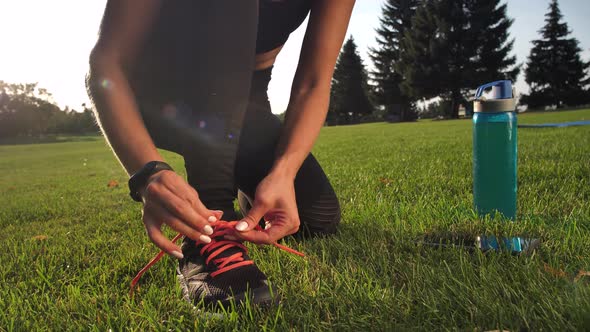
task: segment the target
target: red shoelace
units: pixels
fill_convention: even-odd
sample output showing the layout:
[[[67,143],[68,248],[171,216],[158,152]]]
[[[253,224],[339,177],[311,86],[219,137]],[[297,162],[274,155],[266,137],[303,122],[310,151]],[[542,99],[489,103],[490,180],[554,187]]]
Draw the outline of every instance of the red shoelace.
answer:
[[[204,246],[200,251],[201,255],[209,254],[205,262],[208,265],[212,260],[218,269],[210,274],[212,277],[242,266],[255,264],[252,260],[246,260],[243,256],[243,252],[248,253],[247,249],[243,244],[236,241],[222,239],[221,241],[215,238],[221,238],[226,235],[231,235],[234,231],[234,227],[239,222],[235,221],[228,222],[226,221],[218,221],[208,224],[213,227],[214,231],[210,236],[212,241]],[[130,295],[132,295],[137,284],[142,275],[165,255],[165,251],[160,251],[148,264],[141,269],[131,282],[130,291]],[[276,242],[272,244],[277,248],[302,257],[306,256],[302,253],[282,245]],[[215,258],[227,250],[234,247],[238,247],[243,250],[227,257]],[[177,234],[171,241],[175,242],[182,237],[182,234]],[[255,229],[262,230],[258,225]]]

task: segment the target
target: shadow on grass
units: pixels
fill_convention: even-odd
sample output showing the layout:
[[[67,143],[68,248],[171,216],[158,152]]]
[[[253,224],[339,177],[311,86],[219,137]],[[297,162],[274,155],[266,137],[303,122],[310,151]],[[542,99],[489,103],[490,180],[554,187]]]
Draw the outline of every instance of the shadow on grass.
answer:
[[[347,223],[341,224],[337,234],[325,237],[330,245],[318,245],[307,250],[315,251],[314,255],[323,256],[326,263],[334,265],[338,264],[339,259],[345,256],[369,258],[373,256],[379,259],[385,252],[404,255],[428,256],[435,252],[450,251],[442,256],[451,255],[458,250],[473,254],[477,251],[492,252],[489,248],[482,250],[478,237],[497,237],[498,239],[520,237],[527,239],[540,239],[542,243],[546,236],[543,231],[534,231],[529,227],[514,227],[521,226],[493,219],[467,221],[458,221],[450,225],[435,225],[423,230],[415,229],[402,229],[378,223]],[[295,240],[306,242],[310,239],[296,239]],[[498,249],[503,249],[502,245]]]

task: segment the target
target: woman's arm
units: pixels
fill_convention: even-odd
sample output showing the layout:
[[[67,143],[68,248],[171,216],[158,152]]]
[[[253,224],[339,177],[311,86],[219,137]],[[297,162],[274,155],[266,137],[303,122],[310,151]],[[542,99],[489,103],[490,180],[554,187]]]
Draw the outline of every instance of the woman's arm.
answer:
[[[101,128],[115,154],[129,174],[133,174],[149,161],[163,161],[146,129],[140,114],[127,76],[158,13],[162,0],[108,0],[97,42],[90,56],[90,71],[87,82],[89,93],[93,101]],[[194,239],[208,240],[212,230],[207,223],[208,218],[221,218],[219,212],[207,210],[198,198],[197,192],[173,171],[162,171],[153,175],[141,191],[144,203],[143,210],[143,220],[149,237],[161,249],[178,258],[182,257],[180,248],[167,239],[161,232],[161,225],[165,223],[175,230]]]
[[[278,144],[275,162],[270,173],[258,186],[253,206],[249,214],[243,219],[247,224],[238,224],[237,229],[248,233],[239,234],[246,240],[262,243],[271,243],[287,235],[295,233],[299,227],[299,220],[295,198],[293,182],[300,167],[309,154],[325,120],[329,104],[331,81],[336,61],[345,36],[355,0],[315,0],[313,4],[297,70],[295,76],[283,131]],[[264,215],[276,219],[266,232],[246,232],[252,230]]]
[[[133,174],[149,161],[154,160],[163,160],[146,130],[136,105],[126,74],[132,66],[143,41],[160,7],[160,0],[134,0],[116,1],[112,0],[107,3],[99,34],[99,38],[90,56],[90,70],[87,83],[89,93],[95,106],[98,120],[104,134],[119,160],[129,174]]]

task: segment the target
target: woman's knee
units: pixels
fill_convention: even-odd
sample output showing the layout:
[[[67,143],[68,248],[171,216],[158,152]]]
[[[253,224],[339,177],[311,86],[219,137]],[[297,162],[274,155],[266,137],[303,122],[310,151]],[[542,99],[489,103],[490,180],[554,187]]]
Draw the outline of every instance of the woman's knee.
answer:
[[[309,207],[300,207],[299,215],[301,224],[298,234],[302,236],[315,236],[330,235],[336,233],[339,224],[341,220],[341,211],[339,202],[334,192],[324,194]]]

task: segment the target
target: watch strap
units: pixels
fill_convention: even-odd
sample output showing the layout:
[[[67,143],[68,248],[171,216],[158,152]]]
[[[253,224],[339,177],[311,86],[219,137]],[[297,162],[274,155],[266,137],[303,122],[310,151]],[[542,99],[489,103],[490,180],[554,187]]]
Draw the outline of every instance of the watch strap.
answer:
[[[148,180],[152,175],[164,170],[169,170],[173,171],[172,167],[166,163],[162,161],[151,161],[146,164],[130,177],[128,184],[130,192],[132,199],[138,202],[142,202],[142,198],[139,189],[146,185]]]

